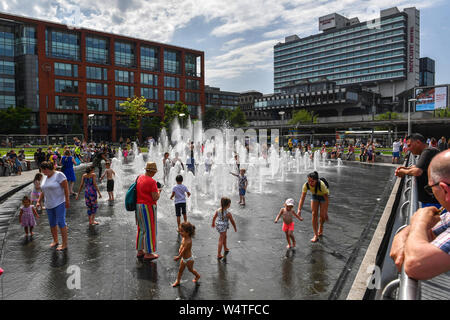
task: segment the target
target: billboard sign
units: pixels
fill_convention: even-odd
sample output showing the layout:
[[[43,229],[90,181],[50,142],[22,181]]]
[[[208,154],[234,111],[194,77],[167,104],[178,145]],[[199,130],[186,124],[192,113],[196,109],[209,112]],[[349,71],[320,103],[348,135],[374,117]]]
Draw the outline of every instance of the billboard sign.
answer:
[[[323,31],[336,27],[336,14],[330,14],[319,18],[319,31]]]
[[[447,108],[447,87],[433,87],[431,88],[422,88],[416,89],[416,111],[432,111],[438,109],[443,109]]]

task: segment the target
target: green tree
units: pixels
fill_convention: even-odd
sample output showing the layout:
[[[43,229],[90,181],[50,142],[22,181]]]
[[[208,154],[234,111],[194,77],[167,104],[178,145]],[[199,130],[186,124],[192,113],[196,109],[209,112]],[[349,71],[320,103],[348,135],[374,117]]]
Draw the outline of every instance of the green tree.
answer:
[[[376,120],[394,120],[399,119],[401,118],[400,114],[399,114],[395,112],[391,112],[389,111],[382,114],[376,116],[375,119]]]
[[[289,122],[289,124],[294,125],[296,125],[306,123],[317,123],[318,121],[318,115],[317,115],[312,111],[310,112],[305,109],[302,109],[294,113],[292,118]]]
[[[241,109],[240,107],[239,107],[234,110],[231,113],[229,117],[230,124],[234,127],[246,127],[247,125],[247,123],[246,118],[244,113]]]
[[[141,123],[143,118],[150,114],[154,112],[154,110],[149,110],[146,106],[146,99],[143,97],[134,97],[133,99],[129,98],[124,102],[119,105],[123,108],[123,112],[128,120],[128,126],[132,129],[139,130],[139,140],[143,141],[142,140],[142,128]]]
[[[23,133],[30,128],[32,124],[31,119],[31,114],[32,110],[29,108],[18,106],[16,107],[12,106],[4,110],[0,110],[0,132],[5,134],[18,133]]]
[[[441,109],[435,110],[435,117],[442,118],[446,118],[450,117],[450,108],[444,108],[446,109]]]
[[[169,129],[170,125],[175,118],[179,117],[180,114],[185,114],[184,118],[187,118],[190,114],[188,107],[183,103],[179,101],[178,101],[172,106],[167,104],[165,105],[164,116],[162,123],[161,121],[161,126],[167,128],[165,129]]]

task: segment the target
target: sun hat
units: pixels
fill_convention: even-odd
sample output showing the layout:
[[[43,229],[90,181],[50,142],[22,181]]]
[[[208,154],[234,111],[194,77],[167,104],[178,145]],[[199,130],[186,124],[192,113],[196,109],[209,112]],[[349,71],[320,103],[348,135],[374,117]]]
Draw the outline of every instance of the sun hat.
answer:
[[[155,162],[147,162],[145,169],[147,171],[152,171],[156,172],[157,170],[157,166]]]
[[[294,206],[294,200],[291,198],[290,198],[286,200],[285,203],[287,206]]]

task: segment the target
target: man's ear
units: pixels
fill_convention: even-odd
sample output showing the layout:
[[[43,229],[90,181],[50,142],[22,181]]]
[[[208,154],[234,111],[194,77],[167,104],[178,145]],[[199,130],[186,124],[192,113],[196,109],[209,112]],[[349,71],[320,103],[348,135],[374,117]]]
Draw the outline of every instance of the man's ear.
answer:
[[[444,198],[447,203],[450,203],[450,185],[448,185],[448,184],[444,182],[440,182],[439,185],[442,189],[444,192],[445,196]]]

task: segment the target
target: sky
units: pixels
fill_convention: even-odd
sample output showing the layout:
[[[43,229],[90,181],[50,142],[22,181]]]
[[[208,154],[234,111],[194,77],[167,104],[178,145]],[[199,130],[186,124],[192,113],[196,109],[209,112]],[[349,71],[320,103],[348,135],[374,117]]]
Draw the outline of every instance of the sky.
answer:
[[[220,88],[225,91],[241,92],[255,90],[266,94],[273,93],[273,47],[279,42],[284,42],[284,37],[295,34],[304,37],[318,33],[318,17],[336,12],[349,18],[356,17],[361,21],[377,18],[380,10],[396,6],[401,10],[407,7],[417,7],[421,12],[421,57],[429,57],[436,60],[436,84],[450,83],[450,61],[447,57],[450,47],[450,1],[446,0],[287,0],[182,0],[77,0],[0,0],[0,11],[13,14],[63,23],[76,27],[82,27],[199,50],[205,52],[205,84]]]

